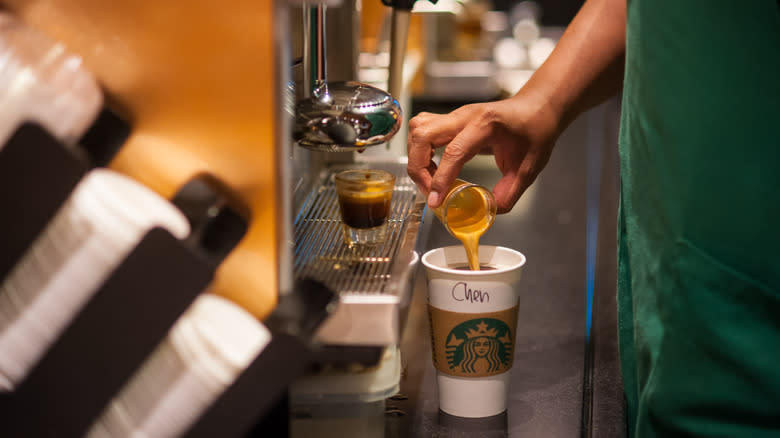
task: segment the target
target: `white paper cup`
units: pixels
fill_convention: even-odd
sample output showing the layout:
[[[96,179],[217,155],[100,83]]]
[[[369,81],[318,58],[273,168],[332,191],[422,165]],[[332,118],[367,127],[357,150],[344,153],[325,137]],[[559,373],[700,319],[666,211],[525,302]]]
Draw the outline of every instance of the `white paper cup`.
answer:
[[[130,178],[106,169],[95,169],[81,180],[65,203],[0,285],[0,389],[12,389],[23,379],[52,343],[83,306],[151,228],[158,226],[165,228],[178,238],[183,240],[189,233],[189,224],[181,212],[169,202],[147,187]]]
[[[454,268],[468,265],[465,251],[462,245],[433,249],[422,256],[428,280],[428,305],[434,364],[436,368],[440,410],[457,417],[477,418],[498,415],[505,411],[514,351],[519,299],[519,282],[526,259],[522,253],[507,248],[491,246],[479,246],[480,265],[496,268],[491,270],[471,271]]]

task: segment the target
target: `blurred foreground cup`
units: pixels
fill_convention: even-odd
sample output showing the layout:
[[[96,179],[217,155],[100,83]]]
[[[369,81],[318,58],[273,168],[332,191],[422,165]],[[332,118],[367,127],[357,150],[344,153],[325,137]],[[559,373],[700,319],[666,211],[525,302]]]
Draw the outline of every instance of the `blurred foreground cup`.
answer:
[[[104,410],[86,434],[86,438],[101,438],[124,437],[172,438],[182,436],[252,362],[271,340],[271,332],[251,314],[225,298],[209,293],[202,293],[176,322],[167,335]]]
[[[190,234],[189,223],[183,214],[169,201],[139,182],[112,170],[98,168],[89,172],[77,185],[67,199],[0,285],[0,390],[13,390],[24,378],[102,285],[152,228],[163,227],[178,239],[183,239]]]
[[[469,270],[466,254],[462,245],[433,249],[422,256],[428,281],[428,307],[431,332],[433,360],[436,369],[440,411],[454,416],[470,418],[490,417],[506,411],[508,388],[513,360],[519,301],[519,282],[526,259],[520,252],[507,248],[492,246],[479,246],[480,271]]]

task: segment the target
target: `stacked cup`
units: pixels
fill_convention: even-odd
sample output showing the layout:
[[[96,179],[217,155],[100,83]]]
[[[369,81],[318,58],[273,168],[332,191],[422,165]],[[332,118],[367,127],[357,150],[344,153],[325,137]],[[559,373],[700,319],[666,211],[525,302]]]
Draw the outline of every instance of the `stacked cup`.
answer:
[[[34,29],[28,27],[9,14],[0,11],[0,149],[21,123],[27,120],[34,120],[46,127],[52,135],[67,144],[73,144],[89,128],[101,107],[103,100],[102,93],[93,76],[83,67],[81,58],[67,52],[63,44],[53,41]]]
[[[169,202],[148,188],[132,179],[107,169],[95,169],[83,178],[57,213],[0,285],[0,388],[10,390],[20,383],[57,337],[115,269],[137,245],[148,231],[155,227],[162,227],[181,240],[189,234],[189,225],[185,217]]]
[[[103,412],[86,436],[91,438],[124,436],[161,438],[178,436],[185,432],[195,421],[239,375],[263,349],[271,339],[270,332],[248,312],[222,297],[206,293],[199,296],[190,308],[180,317],[164,340]]]

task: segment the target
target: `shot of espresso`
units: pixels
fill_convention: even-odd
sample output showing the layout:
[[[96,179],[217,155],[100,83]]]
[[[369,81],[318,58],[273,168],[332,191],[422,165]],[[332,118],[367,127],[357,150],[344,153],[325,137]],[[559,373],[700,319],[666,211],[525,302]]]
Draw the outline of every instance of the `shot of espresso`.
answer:
[[[473,270],[468,264],[461,264],[459,265],[454,265],[449,267],[452,269],[464,271],[468,271]],[[494,270],[498,269],[498,267],[490,265],[484,264],[480,264],[479,266],[479,270],[482,271],[490,270]]]
[[[389,214],[392,195],[392,191],[388,193],[379,193],[376,195],[369,193],[360,193],[339,198],[340,209],[343,222],[350,227],[361,229],[373,228],[382,225],[386,220]]]
[[[335,176],[335,182],[343,229],[345,242],[351,245],[368,245],[379,244],[385,241],[387,226],[387,219],[390,213],[395,180],[395,176],[391,173],[383,170],[373,169],[353,169],[340,172]]]

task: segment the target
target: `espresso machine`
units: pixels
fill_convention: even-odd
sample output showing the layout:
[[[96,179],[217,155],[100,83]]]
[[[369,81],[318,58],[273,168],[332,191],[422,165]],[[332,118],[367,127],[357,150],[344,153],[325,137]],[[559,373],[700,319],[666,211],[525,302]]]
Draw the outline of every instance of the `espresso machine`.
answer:
[[[406,174],[404,95],[408,101],[410,74],[404,71],[404,51],[411,4],[392,5],[390,61],[386,75],[371,85],[359,82],[360,2],[349,0],[303,4],[282,1],[182,2],[153,0],[102,2],[87,0],[1,0],[0,7],[81,58],[105,96],[106,108],[126,127],[123,138],[104,165],[134,179],[168,199],[176,199],[190,182],[205,179],[245,225],[232,247],[221,254],[207,289],[240,305],[265,324],[280,328],[274,342],[256,359],[286,352],[288,360],[301,359],[293,366],[266,359],[267,370],[253,365],[247,375],[285,376],[290,380],[272,383],[288,392],[292,410],[312,418],[323,402],[377,405],[397,391],[402,366],[398,348],[417,266],[418,253],[425,241],[424,200]],[[370,247],[354,247],[343,243],[333,177],[339,169],[375,167],[397,175],[386,243]],[[268,390],[245,375],[231,387],[236,400]],[[225,419],[214,413],[201,421],[192,436],[219,429]],[[248,407],[246,425],[263,416],[273,401]],[[235,403],[224,402],[212,411],[240,412]],[[317,291],[302,296],[299,289]]]
[[[293,133],[300,147],[293,148],[292,160],[296,191],[293,196],[294,209],[294,274],[297,278],[310,276],[321,279],[340,294],[340,303],[318,332],[316,337],[326,345],[321,368],[298,379],[291,388],[292,430],[294,437],[319,435],[334,415],[342,420],[338,432],[350,436],[384,436],[385,399],[398,392],[402,366],[399,348],[418,263],[418,254],[425,242],[424,199],[406,174],[405,157],[405,113],[399,100],[408,102],[409,74],[404,82],[403,69],[406,31],[411,4],[387,9],[382,21],[392,23],[392,34],[397,39],[402,36],[403,47],[392,44],[388,48],[390,64],[371,85],[355,81],[361,74],[357,46],[360,35],[360,25],[332,27],[328,23],[355,23],[356,2],[345,1],[341,6],[313,6],[304,5],[300,10],[303,39],[301,73],[294,81],[298,86]],[[334,172],[348,168],[380,168],[396,175],[387,240],[383,245],[371,248],[351,248],[341,243],[338,207],[333,179]],[[362,133],[355,120],[394,120],[395,124],[382,123],[370,134]],[[322,94],[342,94],[341,102],[324,104]],[[325,132],[301,133],[314,124],[324,127]],[[317,111],[317,107],[331,118],[325,124]]]

